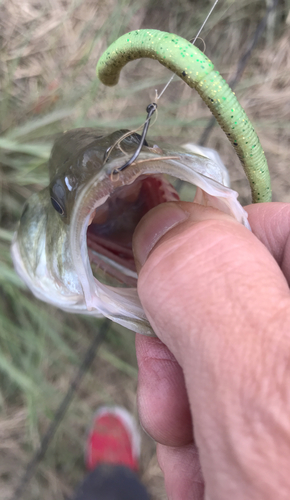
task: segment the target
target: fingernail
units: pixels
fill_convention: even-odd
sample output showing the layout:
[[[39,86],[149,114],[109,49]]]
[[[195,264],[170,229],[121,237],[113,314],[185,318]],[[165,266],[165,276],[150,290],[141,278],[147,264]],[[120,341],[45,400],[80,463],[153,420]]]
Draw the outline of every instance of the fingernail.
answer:
[[[169,202],[158,206],[148,212],[140,221],[136,228],[133,239],[133,251],[136,263],[137,271],[143,266],[150,252],[163,235],[178,224],[189,218],[189,213],[183,211],[177,203],[173,202]]]

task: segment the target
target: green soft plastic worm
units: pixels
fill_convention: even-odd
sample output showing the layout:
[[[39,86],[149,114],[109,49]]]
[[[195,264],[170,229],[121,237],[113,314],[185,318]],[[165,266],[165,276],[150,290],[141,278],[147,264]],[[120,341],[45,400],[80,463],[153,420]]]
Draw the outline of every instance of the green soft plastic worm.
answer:
[[[105,52],[100,59],[97,66],[97,74],[101,81],[106,85],[112,86],[117,84],[120,72],[124,65],[133,60],[145,57],[156,59],[163,65],[175,73],[191,87],[196,89],[213,114],[231,142],[242,164],[251,187],[253,203],[271,201],[271,185],[267,162],[258,137],[254,130],[252,125],[245,112],[238,102],[236,96],[208,58],[197,48],[188,41],[176,35],[156,30],[137,30],[124,35],[114,42]]]

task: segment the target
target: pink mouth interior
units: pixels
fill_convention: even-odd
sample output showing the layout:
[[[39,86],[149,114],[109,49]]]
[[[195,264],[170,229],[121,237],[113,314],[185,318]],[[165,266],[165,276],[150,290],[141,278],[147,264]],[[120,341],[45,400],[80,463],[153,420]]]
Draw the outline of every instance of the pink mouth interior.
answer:
[[[136,226],[143,216],[152,208],[164,202],[179,200],[179,196],[171,184],[162,176],[162,175],[140,176],[133,184],[119,188],[109,197],[105,204],[97,208],[91,223],[87,231],[87,241],[88,251],[93,273],[99,280],[109,284],[121,286],[136,286],[136,277],[132,274],[136,271],[132,248],[132,237]],[[122,272],[122,268],[128,269],[131,273]],[[118,265],[112,265],[112,261]]]

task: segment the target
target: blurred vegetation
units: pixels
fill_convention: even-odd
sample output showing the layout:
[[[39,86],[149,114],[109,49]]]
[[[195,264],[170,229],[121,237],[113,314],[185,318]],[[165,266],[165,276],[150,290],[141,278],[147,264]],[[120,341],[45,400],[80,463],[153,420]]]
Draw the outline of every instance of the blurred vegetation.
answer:
[[[84,351],[98,329],[99,321],[66,314],[51,308],[33,298],[13,270],[10,254],[10,244],[25,201],[32,193],[43,188],[48,180],[46,164],[54,138],[61,131],[76,127],[93,126],[108,130],[138,126],[144,121],[146,105],[154,99],[156,87],[160,92],[170,76],[169,72],[151,60],[134,61],[124,68],[118,87],[106,88],[95,77],[96,63],[103,50],[121,34],[136,28],[154,28],[172,32],[190,39],[197,33],[213,2],[205,0],[119,0],[50,0],[46,2],[14,0],[2,0],[0,7],[0,35],[1,55],[0,78],[0,315],[0,432],[2,436],[0,475],[0,497],[7,498],[21,471],[53,415],[55,408],[65,392]],[[97,404],[118,402],[135,411],[136,367],[133,334],[113,324],[109,335],[73,404],[37,475],[29,486],[25,498],[46,500],[65,497],[82,473],[82,444],[84,431]],[[268,158],[272,174],[275,200],[289,201],[288,159],[290,100],[289,12],[290,0],[279,1],[277,12],[270,17],[266,29],[236,90],[236,94],[255,124]],[[206,46],[206,53],[227,80],[234,74],[237,62],[243,53],[272,0],[221,0],[201,34]],[[197,142],[210,116],[198,95],[175,79],[159,102],[158,119],[150,133],[154,139],[179,144],[188,141]],[[230,167],[234,187],[239,191],[243,202],[249,202],[249,190],[240,166],[220,130],[216,127],[208,144],[219,151],[226,164]],[[150,486],[153,498],[164,498],[161,476],[153,457],[154,447],[147,443],[143,457],[144,479]],[[199,40],[197,44],[203,51],[203,42]]]

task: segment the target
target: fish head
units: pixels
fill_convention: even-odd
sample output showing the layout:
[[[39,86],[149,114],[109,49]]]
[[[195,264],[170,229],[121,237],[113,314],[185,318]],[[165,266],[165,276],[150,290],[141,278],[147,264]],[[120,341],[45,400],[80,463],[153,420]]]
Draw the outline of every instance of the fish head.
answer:
[[[37,297],[66,311],[97,316],[105,316],[134,331],[148,335],[154,334],[137,295],[137,276],[132,248],[132,238],[136,225],[149,210],[161,203],[180,200],[178,194],[169,180],[180,179],[196,186],[195,200],[199,203],[217,208],[233,216],[248,228],[247,215],[237,200],[237,193],[229,188],[229,179],[227,171],[216,152],[190,144],[177,148],[157,145],[149,141],[144,144],[138,158],[123,171],[118,170],[135,153],[141,139],[138,134],[122,130],[103,135],[95,129],[85,128],[65,132],[54,144],[49,161],[50,184],[47,188],[31,196],[26,202],[12,245],[12,256],[16,270],[31,290]]]

